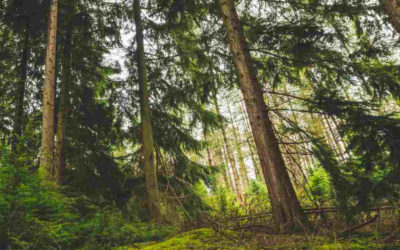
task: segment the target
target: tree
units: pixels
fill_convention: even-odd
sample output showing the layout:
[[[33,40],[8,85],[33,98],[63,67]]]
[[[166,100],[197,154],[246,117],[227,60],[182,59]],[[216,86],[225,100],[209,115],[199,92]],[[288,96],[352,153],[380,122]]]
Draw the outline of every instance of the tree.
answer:
[[[249,51],[234,4],[233,0],[220,0],[219,4],[224,26],[227,34],[227,38],[233,57],[234,62],[239,76],[240,88],[243,94],[246,107],[248,113],[260,160],[268,188],[275,221],[284,229],[289,229],[298,223],[303,219],[301,208],[288,174],[273,130],[273,126],[270,120],[267,107],[263,98],[263,93],[260,87]]]
[[[140,102],[141,126],[141,135],[143,151],[143,158],[145,169],[145,175],[147,199],[153,221],[157,222],[161,221],[160,197],[158,188],[157,171],[154,161],[154,147],[152,125],[149,100],[149,92],[148,79],[145,60],[144,48],[143,29],[141,17],[141,13],[140,0],[134,0],[134,12],[136,31],[137,53],[138,77],[139,82]]]
[[[24,102],[26,83],[27,77],[28,63],[30,51],[30,45],[29,47],[30,37],[30,17],[25,15],[25,33],[23,41],[23,49],[21,53],[20,77],[18,84],[17,93],[17,101],[15,115],[15,119],[13,129],[12,148],[14,152],[16,149],[17,139],[22,133],[23,122]]]
[[[38,56],[36,47],[37,43],[37,39],[43,31],[42,26],[44,19],[44,8],[45,4],[35,0],[30,1],[26,0],[18,1],[5,1],[1,11],[4,14],[0,16],[1,22],[3,22],[2,29],[9,28],[13,33],[12,39],[14,40],[14,45],[6,47],[2,46],[4,49],[3,55],[7,55],[11,51],[15,51],[16,55],[11,58],[15,58],[3,66],[14,66],[7,69],[5,68],[1,70],[4,74],[8,71],[13,73],[17,78],[15,84],[11,84],[16,87],[10,88],[13,92],[10,96],[13,96],[13,103],[14,113],[12,119],[12,131],[10,140],[11,142],[12,151],[16,152],[19,140],[23,134],[27,118],[25,106],[27,97],[29,93],[27,85],[31,72],[31,65]],[[10,81],[12,79],[8,77]],[[20,146],[18,149],[22,149]],[[48,11],[46,7],[46,12]]]
[[[57,121],[57,128],[55,154],[55,175],[56,181],[60,184],[64,181],[66,164],[65,153],[65,138],[66,126],[67,112],[69,108],[69,89],[71,78],[71,54],[73,23],[74,11],[74,5],[69,10],[69,18],[65,21],[67,22],[65,32],[63,46],[63,55],[62,62],[63,74],[60,91],[59,103]]]
[[[48,37],[46,50],[45,71],[45,83],[43,88],[42,129],[41,155],[40,158],[40,166],[43,177],[47,180],[53,180],[52,172],[53,170],[54,132],[54,107],[55,85],[56,50],[57,25],[58,11],[58,0],[51,0],[48,27]]]

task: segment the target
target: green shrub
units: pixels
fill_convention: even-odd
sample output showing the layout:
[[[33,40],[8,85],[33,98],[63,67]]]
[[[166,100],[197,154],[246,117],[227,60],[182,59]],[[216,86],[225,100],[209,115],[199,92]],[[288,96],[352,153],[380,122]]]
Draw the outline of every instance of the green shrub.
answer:
[[[223,217],[228,216],[232,216],[240,214],[243,212],[239,204],[235,199],[236,195],[232,193],[224,187],[219,187],[221,188],[217,188],[214,190],[214,194],[215,195],[209,196],[209,204],[211,208],[212,206],[212,210],[210,210],[210,214],[214,216],[221,216]]]
[[[249,184],[249,186],[245,191],[247,208],[247,213],[254,213],[259,212],[266,211],[270,209],[270,202],[266,185],[253,180],[251,180]]]
[[[113,247],[137,242],[162,240],[177,230],[173,226],[155,226],[150,224],[135,222],[128,216],[124,216],[123,212],[116,207],[100,208],[82,195],[76,194],[72,197],[67,197],[53,186],[41,181],[37,171],[30,166],[16,167],[10,162],[8,149],[2,146],[0,154],[0,249],[109,249]],[[18,162],[30,162],[19,157]]]
[[[322,167],[318,167],[310,173],[309,180],[309,190],[313,197],[319,204],[321,206],[325,205],[327,203],[333,199],[332,194],[332,188],[329,177],[327,173]]]
[[[0,170],[0,249],[39,249],[64,248],[68,246],[74,237],[71,223],[76,217],[69,212],[69,201],[50,186],[46,186],[43,182],[40,181],[38,175],[27,166],[21,167],[22,166],[14,167],[9,158],[9,153],[6,147],[2,145],[1,149]],[[15,162],[21,162],[21,159],[15,159]]]
[[[123,215],[118,209],[112,209],[98,213],[90,220],[83,225],[82,235],[87,235],[85,244],[82,249],[110,249],[114,247],[140,242],[151,241],[159,241],[169,237],[172,233],[176,232],[177,228],[170,226],[163,226],[146,223],[134,222],[128,223]]]

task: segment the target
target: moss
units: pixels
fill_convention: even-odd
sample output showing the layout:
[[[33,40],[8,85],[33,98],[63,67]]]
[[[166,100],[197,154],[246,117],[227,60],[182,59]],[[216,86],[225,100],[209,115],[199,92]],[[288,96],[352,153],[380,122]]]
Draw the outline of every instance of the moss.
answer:
[[[223,235],[215,232],[213,229],[203,228],[179,234],[172,238],[163,242],[155,244],[150,243],[137,245],[131,247],[119,248],[119,250],[140,249],[148,250],[169,249],[219,249],[250,249],[247,247],[241,246],[237,243],[233,239],[237,238],[237,234],[233,232],[229,231],[223,233]]]
[[[368,237],[364,237],[334,238],[318,236],[292,235],[250,235],[242,234],[243,240],[239,244],[239,233],[231,231],[225,231],[222,233],[218,233],[211,229],[203,228],[179,234],[163,242],[147,242],[133,245],[130,247],[118,248],[118,250],[124,250],[143,249],[147,250],[170,249],[237,249],[279,249],[286,250],[295,249],[324,250],[371,249],[400,249],[398,245],[385,245],[377,243],[376,238]]]

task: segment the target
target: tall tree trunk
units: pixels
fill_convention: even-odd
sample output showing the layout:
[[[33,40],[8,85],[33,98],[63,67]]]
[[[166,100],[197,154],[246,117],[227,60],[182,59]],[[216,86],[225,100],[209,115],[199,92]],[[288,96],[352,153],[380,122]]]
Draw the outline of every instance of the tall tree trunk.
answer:
[[[224,166],[223,170],[222,168],[221,174],[223,177],[224,182],[225,184],[225,188],[230,190],[233,191],[233,188],[228,175],[227,170],[225,167],[226,166],[227,166],[226,162],[224,160],[224,152],[222,148],[219,148],[219,150],[217,150],[218,165],[223,166]]]
[[[140,107],[143,150],[145,170],[145,176],[147,200],[152,218],[153,222],[161,222],[160,198],[157,177],[157,171],[154,162],[154,147],[152,125],[149,100],[149,91],[147,71],[145,62],[143,29],[141,17],[141,13],[140,0],[134,0],[134,12],[136,32],[137,52],[137,60],[139,81],[140,101]]]
[[[262,176],[260,172],[259,165],[258,165],[253,151],[253,147],[252,146],[249,138],[246,138],[246,141],[249,148],[251,158],[253,165],[253,166],[257,181],[262,182],[263,182]]]
[[[245,103],[256,144],[263,171],[268,188],[273,213],[276,223],[280,225],[282,229],[287,230],[296,225],[303,217],[302,211],[291,182],[282,157],[277,140],[274,133],[272,124],[270,120],[267,107],[264,101],[262,91],[258,81],[251,57],[249,52],[248,45],[245,39],[234,4],[233,0],[219,0],[219,3],[223,21],[227,34],[228,41],[233,57],[234,63],[238,72],[239,77],[240,87],[244,97]]]
[[[58,110],[57,131],[56,151],[55,160],[55,166],[56,180],[60,185],[64,179],[64,174],[66,166],[65,153],[64,144],[65,146],[65,125],[67,117],[67,113],[69,102],[69,87],[71,79],[71,29],[71,25],[68,25],[65,36],[63,55],[63,77],[61,85],[60,94],[59,106]]]
[[[239,203],[245,202],[244,201],[243,190],[238,172],[236,167],[236,163],[227,138],[226,133],[225,126],[223,122],[221,124],[221,129],[226,150],[228,160],[231,166],[232,171],[234,178],[235,186]],[[214,94],[214,102],[218,116],[221,116],[220,110],[216,94]]]
[[[398,2],[396,1],[398,0],[382,0],[382,3],[384,11],[386,12],[389,17],[389,20],[392,25],[399,34],[400,34],[400,7]]]
[[[237,132],[237,128],[235,126],[233,127],[234,137],[237,139],[235,143],[236,149],[237,154],[240,168],[240,171],[243,183],[244,188],[247,188],[249,185],[249,179],[247,169],[245,163],[243,154],[241,146],[240,133]]]
[[[20,77],[17,90],[17,100],[16,107],[14,124],[13,128],[12,147],[12,152],[16,151],[17,142],[19,137],[22,135],[23,119],[23,108],[25,93],[29,56],[30,48],[29,44],[30,36],[30,22],[29,17],[25,17],[26,24],[25,29],[25,36],[23,40],[23,47],[21,55],[20,73]]]
[[[253,144],[250,140],[250,138],[253,138],[254,141],[254,138],[251,129],[250,123],[248,119],[248,115],[245,109],[245,105],[243,101],[242,100],[240,107],[241,112],[244,113],[245,119],[245,123],[246,131],[245,135],[246,137],[246,141],[249,148],[250,154],[252,160],[253,166],[257,181],[261,182],[261,183],[265,182],[265,181],[261,173],[262,173],[262,170],[259,164],[259,161],[256,160],[255,154],[253,150]]]
[[[42,127],[41,153],[40,158],[40,171],[42,176],[47,180],[53,180],[53,177],[51,173],[53,166],[54,135],[54,107],[55,85],[56,45],[57,26],[58,10],[58,0],[51,0],[50,12],[48,24],[48,36],[45,65],[45,81],[43,90]]]
[[[238,129],[236,128],[235,121],[232,120],[233,114],[228,104],[228,109],[230,121],[232,125],[233,136],[235,139],[235,145],[237,156],[239,163],[239,170],[243,185],[243,188],[247,188],[249,185],[249,176],[247,173],[247,169],[245,164],[244,163],[244,158],[242,150],[240,132],[238,134]]]
[[[229,170],[229,163],[226,150],[225,143],[224,144],[221,150],[223,154],[225,160],[224,161],[225,166],[226,166],[224,170],[229,182],[229,186],[231,191],[236,194],[237,194],[237,191],[233,180]]]
[[[249,185],[249,179],[246,166],[244,160],[243,151],[242,153],[241,144],[241,137],[240,133],[237,128],[233,119],[233,115],[229,105],[227,105],[230,118],[230,122],[232,125],[233,134],[235,139],[235,145],[238,159],[239,163],[241,179],[243,184],[243,188],[247,188]]]

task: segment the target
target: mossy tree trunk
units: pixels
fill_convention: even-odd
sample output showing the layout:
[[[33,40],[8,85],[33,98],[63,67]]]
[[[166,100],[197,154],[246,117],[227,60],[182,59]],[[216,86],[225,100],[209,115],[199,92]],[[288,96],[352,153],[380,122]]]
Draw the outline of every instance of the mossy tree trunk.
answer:
[[[152,126],[149,98],[150,94],[145,60],[143,28],[142,24],[140,0],[134,0],[134,14],[136,31],[137,53],[137,62],[139,82],[140,102],[142,144],[144,160],[146,188],[147,200],[152,218],[153,222],[160,222],[162,218],[160,206],[160,196],[158,186],[156,166],[154,160],[154,146]]]
[[[257,77],[249,51],[234,4],[233,0],[219,0],[219,4],[224,26],[227,33],[227,38],[233,57],[234,63],[238,72],[240,88],[243,94],[245,103],[261,164],[265,179],[267,184],[275,222],[284,230],[289,230],[303,219],[302,211],[291,182],[278,144],[263,96],[262,90]]]
[[[54,135],[54,114],[55,80],[56,52],[57,21],[58,15],[58,0],[51,0],[50,11],[48,25],[48,36],[45,63],[45,81],[43,91],[42,124],[41,154],[40,157],[40,173],[45,179],[51,181],[53,180],[52,171],[53,167]]]

